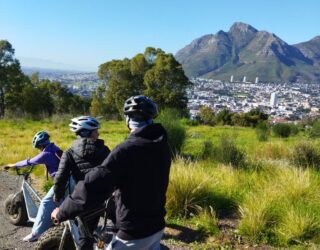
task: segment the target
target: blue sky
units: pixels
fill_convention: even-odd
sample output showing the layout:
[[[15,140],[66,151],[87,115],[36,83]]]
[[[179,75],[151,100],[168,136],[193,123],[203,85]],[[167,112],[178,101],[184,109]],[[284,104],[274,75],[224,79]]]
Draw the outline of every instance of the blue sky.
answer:
[[[228,0],[223,1],[209,0],[93,0],[50,0],[0,0],[0,39],[6,39],[12,44],[16,51],[16,55],[21,61],[22,65],[29,64],[31,59],[41,59],[45,66],[45,60],[59,63],[66,68],[75,68],[89,70],[97,70],[98,65],[112,59],[121,59],[125,57],[131,57],[144,50],[148,46],[158,47],[168,52],[175,53],[196,38],[206,34],[213,34],[220,30],[228,31],[233,22],[239,21],[247,23],[259,30],[266,30],[274,33],[290,44],[306,41],[320,34],[320,0]]]

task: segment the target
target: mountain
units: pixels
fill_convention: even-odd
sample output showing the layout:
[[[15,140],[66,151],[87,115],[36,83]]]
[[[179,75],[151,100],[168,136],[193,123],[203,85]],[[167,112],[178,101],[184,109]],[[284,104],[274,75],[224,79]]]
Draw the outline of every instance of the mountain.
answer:
[[[316,36],[316,37],[312,39],[309,41],[301,43],[294,45],[297,48],[303,53],[303,55],[311,60],[316,64],[319,66],[320,64],[320,36]]]
[[[252,81],[257,77],[262,81],[269,81],[278,82],[282,81],[291,82],[299,81],[302,82],[320,82],[320,36],[317,37],[307,42],[294,45],[290,45],[272,33],[265,31],[259,31],[250,25],[239,22],[233,24],[228,32],[220,31],[215,34],[206,35],[194,40],[188,45],[176,53],[175,57],[182,65],[188,77],[201,77],[225,80],[229,80],[232,74],[235,80],[240,80],[245,76]]]

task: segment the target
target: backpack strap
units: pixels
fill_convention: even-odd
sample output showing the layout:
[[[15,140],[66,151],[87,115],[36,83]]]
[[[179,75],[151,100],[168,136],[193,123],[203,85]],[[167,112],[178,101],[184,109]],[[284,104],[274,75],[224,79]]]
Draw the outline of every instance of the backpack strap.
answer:
[[[58,159],[60,162],[63,152],[62,150],[59,150],[54,153],[55,155]],[[48,181],[49,177],[48,168],[47,170],[46,168],[46,178]]]

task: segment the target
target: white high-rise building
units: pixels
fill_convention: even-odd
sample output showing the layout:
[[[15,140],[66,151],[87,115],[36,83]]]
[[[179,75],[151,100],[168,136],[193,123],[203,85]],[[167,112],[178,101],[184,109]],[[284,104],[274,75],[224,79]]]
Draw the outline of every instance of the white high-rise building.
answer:
[[[234,76],[232,75],[231,74],[230,81],[232,84],[233,80]]]
[[[278,102],[277,98],[277,94],[278,93],[275,92],[271,93],[270,104],[271,107],[277,107],[277,100]]]
[[[244,76],[243,79],[243,83],[247,82],[246,81],[246,76]]]
[[[257,76],[255,79],[255,84],[258,84],[259,82],[259,78]]]

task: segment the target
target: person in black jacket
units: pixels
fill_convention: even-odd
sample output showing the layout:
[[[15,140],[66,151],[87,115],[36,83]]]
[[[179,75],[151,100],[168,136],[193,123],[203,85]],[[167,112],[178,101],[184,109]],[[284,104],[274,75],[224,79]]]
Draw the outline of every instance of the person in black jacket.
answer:
[[[116,206],[116,225],[119,230],[107,249],[160,249],[160,242],[165,225],[164,215],[165,216],[166,191],[168,185],[171,160],[171,156],[167,139],[167,134],[164,128],[159,124],[152,123],[157,114],[157,108],[151,99],[144,96],[135,96],[130,98],[125,102],[124,109],[127,125],[131,132],[129,137],[112,151],[106,160],[99,166],[86,175],[84,181],[80,181],[77,185],[72,195],[65,200],[61,206],[53,211],[51,217],[59,222],[74,217],[81,212],[89,208],[106,199],[109,194],[114,191]]]
[[[64,152],[61,158],[58,170],[55,176],[54,187],[54,201],[58,202],[65,197],[66,187],[71,176],[76,183],[83,180],[86,174],[95,167],[99,165],[106,159],[110,152],[109,148],[104,145],[104,140],[98,139],[99,135],[98,129],[100,128],[100,124],[95,118],[87,116],[81,116],[72,119],[69,125],[71,131],[77,135],[77,139],[73,143],[71,147]],[[93,239],[86,237],[84,233],[80,231],[80,243],[82,247],[81,249],[86,249],[86,245],[90,245],[93,243]],[[99,218],[95,218],[88,226],[89,230],[93,231],[97,224]]]

